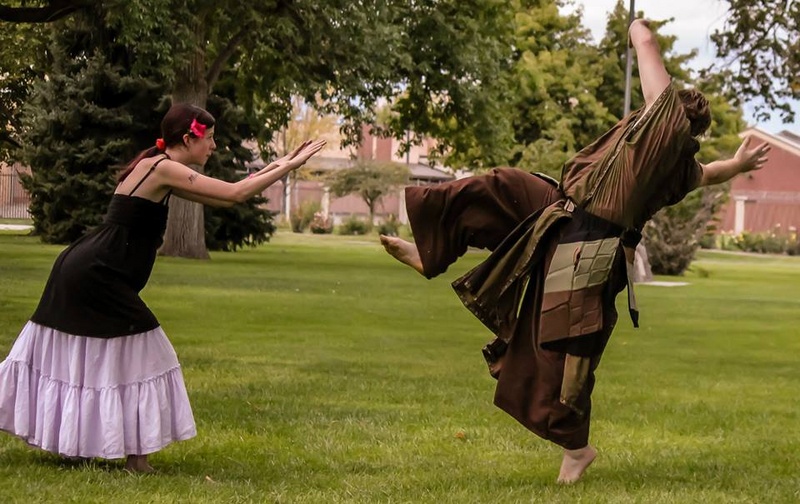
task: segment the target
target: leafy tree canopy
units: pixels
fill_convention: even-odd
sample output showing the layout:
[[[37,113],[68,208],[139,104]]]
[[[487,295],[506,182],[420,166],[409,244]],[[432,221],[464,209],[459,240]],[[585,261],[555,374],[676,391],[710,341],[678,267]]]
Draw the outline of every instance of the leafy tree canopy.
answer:
[[[712,73],[722,73],[726,76],[725,83],[730,98],[737,106],[750,100],[756,103],[757,118],[768,120],[775,109],[787,123],[795,120],[791,102],[800,99],[800,2],[793,0],[764,0],[757,2],[742,0],[727,0],[729,8],[725,26],[712,34],[711,39],[716,45],[720,62],[708,71]]]

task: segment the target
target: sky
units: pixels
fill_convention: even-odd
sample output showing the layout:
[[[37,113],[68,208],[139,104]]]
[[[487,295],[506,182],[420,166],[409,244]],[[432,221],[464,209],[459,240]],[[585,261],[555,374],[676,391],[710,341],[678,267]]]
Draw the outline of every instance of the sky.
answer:
[[[693,49],[697,49],[699,55],[690,63],[695,69],[707,66],[715,60],[715,47],[709,36],[716,30],[723,28],[726,15],[727,2],[720,0],[635,0],[635,11],[643,11],[645,18],[659,20],[674,18],[673,22],[669,23],[662,28],[663,33],[677,36],[674,50],[679,53],[686,53]],[[573,0],[575,5],[583,6],[583,24],[591,30],[597,41],[604,35],[608,12],[612,10],[618,0]],[[745,118],[749,124],[771,133],[777,133],[783,130],[788,130],[800,133],[800,119],[793,124],[784,124],[776,113],[769,121],[757,122],[752,115],[752,105],[745,105]],[[800,117],[800,104],[795,103],[793,108],[799,119]],[[626,8],[630,5],[630,0],[623,0]]]

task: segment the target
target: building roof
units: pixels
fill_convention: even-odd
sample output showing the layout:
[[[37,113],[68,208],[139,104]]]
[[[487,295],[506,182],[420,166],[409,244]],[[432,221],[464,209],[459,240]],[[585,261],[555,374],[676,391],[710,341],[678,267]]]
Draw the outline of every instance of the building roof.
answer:
[[[780,137],[800,147],[800,135],[794,133],[787,130],[783,130],[777,135]]]
[[[411,178],[414,179],[420,180],[443,181],[455,179],[455,175],[444,170],[426,165],[411,163],[409,166],[411,173]]]
[[[756,127],[752,127],[745,130],[738,135],[741,137],[754,136],[768,142],[778,145],[795,155],[800,157],[800,136],[785,130],[778,134],[773,134],[762,130]]]

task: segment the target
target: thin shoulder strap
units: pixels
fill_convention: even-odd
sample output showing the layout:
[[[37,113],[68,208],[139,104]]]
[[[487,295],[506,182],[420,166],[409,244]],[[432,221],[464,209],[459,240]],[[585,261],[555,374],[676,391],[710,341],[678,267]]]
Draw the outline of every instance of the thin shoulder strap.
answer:
[[[134,187],[132,191],[129,194],[131,197],[133,194],[140,186],[150,175],[154,171],[158,164],[166,159],[170,159],[168,155],[165,154],[165,156],[154,163],[148,171],[142,178]]]
[[[172,189],[169,189],[165,196],[158,202],[161,204],[167,206],[171,195],[172,193]]]

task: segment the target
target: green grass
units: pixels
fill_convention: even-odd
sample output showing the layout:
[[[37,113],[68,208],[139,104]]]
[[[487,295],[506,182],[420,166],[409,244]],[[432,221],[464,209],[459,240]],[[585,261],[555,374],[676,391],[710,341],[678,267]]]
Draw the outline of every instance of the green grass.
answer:
[[[639,286],[637,293],[642,312],[641,328],[635,331],[623,316],[600,365],[594,399],[592,440],[601,454],[582,482],[569,488],[554,484],[561,450],[525,430],[491,404],[494,382],[487,374],[479,351],[490,335],[460,304],[447,283],[482,259],[483,253],[470,253],[442,278],[429,282],[387,258],[374,238],[280,234],[269,245],[233,254],[213,254],[210,262],[160,258],[143,296],[159,318],[179,354],[198,426],[198,437],[169,447],[152,457],[157,476],[132,476],[121,471],[119,461],[72,464],[29,447],[10,435],[0,433],[0,502],[78,502],[481,503],[496,502],[787,503],[800,501],[798,405],[800,339],[798,335],[800,259],[703,253],[681,287]],[[61,247],[41,245],[32,237],[0,234],[0,352],[5,355],[37,302],[51,264]]]
[[[12,219],[0,218],[0,224],[9,224],[28,225],[32,225],[32,222],[33,223],[31,219]]]

